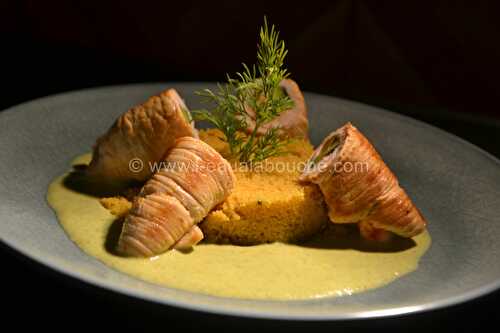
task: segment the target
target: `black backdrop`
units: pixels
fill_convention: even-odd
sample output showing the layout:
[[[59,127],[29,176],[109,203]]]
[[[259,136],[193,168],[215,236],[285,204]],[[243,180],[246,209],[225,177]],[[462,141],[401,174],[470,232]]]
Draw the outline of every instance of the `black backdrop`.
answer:
[[[27,98],[82,87],[125,82],[179,80],[222,80],[224,73],[239,70],[241,61],[254,62],[257,32],[265,13],[280,29],[289,49],[288,67],[305,89],[390,106],[448,110],[476,114],[498,115],[494,106],[500,91],[498,82],[500,49],[498,41],[500,4],[496,2],[451,2],[435,1],[431,3],[400,1],[309,1],[305,4],[295,5],[287,2],[255,1],[249,2],[227,1],[160,1],[156,2],[123,0],[119,1],[23,1],[7,2],[0,5],[0,31],[3,43],[2,57],[7,57],[1,74],[10,84],[10,100],[1,102],[3,107]]]
[[[0,93],[0,109],[37,97],[59,92],[95,86],[134,82],[187,80],[222,81],[226,72],[232,73],[241,69],[241,62],[253,63],[255,59],[257,32],[265,14],[279,27],[289,49],[288,67],[303,89],[362,101],[409,115],[447,129],[496,154],[500,154],[499,142],[500,114],[497,104],[500,88],[497,80],[500,75],[498,35],[500,31],[500,3],[496,1],[365,1],[359,0],[309,1],[295,5],[289,1],[134,1],[130,0],[112,1],[49,1],[0,1],[1,79],[6,86]]]
[[[93,86],[150,81],[221,81],[225,73],[239,71],[241,62],[253,63],[255,59],[257,32],[264,14],[279,27],[289,49],[288,67],[303,89],[352,99],[388,108],[434,124],[461,136],[495,154],[500,155],[500,114],[497,102],[500,95],[499,74],[500,44],[498,40],[500,29],[500,4],[495,1],[432,1],[309,1],[300,3],[261,1],[131,1],[0,1],[0,71],[3,87],[0,91],[0,109],[40,96]],[[257,322],[198,315],[167,309],[160,311],[147,304],[114,295],[64,279],[45,270],[21,261],[7,249],[5,258],[10,274],[2,269],[11,313],[42,319],[55,326],[55,316],[61,312],[80,325],[93,325],[92,318],[105,319],[116,328],[127,326],[139,328],[165,322],[165,330],[182,323],[190,327],[206,325],[213,328],[222,325],[241,328],[282,327],[282,323]],[[500,313],[499,297],[497,293],[474,302],[448,310],[395,320],[345,324],[343,328],[386,327],[399,329],[461,326],[465,323],[493,322]],[[50,316],[36,317],[34,311],[46,309]],[[42,323],[36,320],[22,320],[17,323]],[[286,329],[307,327],[303,325],[287,325]],[[313,325],[315,329],[336,326]],[[75,312],[85,310],[85,316]]]

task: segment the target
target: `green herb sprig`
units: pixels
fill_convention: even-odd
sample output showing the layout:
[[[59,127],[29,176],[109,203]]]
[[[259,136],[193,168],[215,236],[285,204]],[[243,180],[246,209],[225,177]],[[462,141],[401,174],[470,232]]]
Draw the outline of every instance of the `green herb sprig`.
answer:
[[[227,74],[227,83],[223,85],[219,84],[216,92],[207,89],[197,92],[207,102],[213,103],[215,107],[209,110],[205,109],[193,111],[196,119],[209,121],[224,134],[224,140],[228,143],[231,155],[241,162],[248,163],[258,162],[270,157],[285,153],[285,147],[289,140],[281,136],[278,127],[269,128],[263,135],[258,135],[259,128],[277,117],[284,111],[293,107],[293,102],[282,90],[279,86],[280,82],[290,75],[283,66],[287,52],[284,41],[279,39],[279,33],[273,24],[270,29],[265,16],[264,23],[260,30],[257,57],[257,64],[249,67],[243,63],[244,71],[236,74],[234,79]],[[247,108],[251,108],[254,112],[252,119],[255,123],[250,134],[244,134],[249,126]]]

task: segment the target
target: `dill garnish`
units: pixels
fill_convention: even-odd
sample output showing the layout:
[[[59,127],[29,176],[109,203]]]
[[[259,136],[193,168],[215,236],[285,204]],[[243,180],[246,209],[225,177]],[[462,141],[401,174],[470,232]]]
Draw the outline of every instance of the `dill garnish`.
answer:
[[[211,123],[222,132],[234,158],[244,163],[258,162],[270,157],[285,153],[285,147],[289,140],[279,135],[279,128],[274,126],[261,135],[257,133],[261,126],[276,118],[280,113],[293,107],[293,102],[283,91],[279,86],[280,82],[290,74],[283,67],[287,52],[284,41],[279,39],[279,33],[273,24],[269,29],[266,17],[264,17],[264,23],[260,30],[257,54],[257,64],[249,67],[243,63],[243,72],[237,73],[234,78],[227,75],[227,82],[223,85],[218,83],[218,89],[214,92],[208,89],[197,92],[207,102],[212,102],[216,106],[209,110],[205,109],[193,111],[197,120],[205,120]],[[248,108],[253,110],[251,120],[249,117]],[[245,134],[251,124],[253,128],[249,134]]]

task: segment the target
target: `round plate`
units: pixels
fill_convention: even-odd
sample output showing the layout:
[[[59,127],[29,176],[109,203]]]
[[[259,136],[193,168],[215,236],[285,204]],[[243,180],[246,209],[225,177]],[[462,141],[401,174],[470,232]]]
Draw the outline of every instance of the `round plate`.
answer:
[[[214,297],[150,284],[111,269],[83,252],[67,237],[45,199],[48,185],[57,176],[67,171],[73,158],[88,151],[98,136],[108,128],[115,118],[129,108],[168,87],[175,87],[191,108],[201,107],[193,92],[202,88],[214,88],[214,84],[186,83],[165,83],[109,87],[73,92],[40,99],[14,107],[0,114],[0,237],[3,242],[25,255],[60,272],[89,283],[143,299],[181,307],[217,313],[284,319],[339,319],[388,316],[432,309],[458,303],[487,293],[500,286],[500,219],[500,162],[480,149],[456,137],[418,121],[362,104],[311,93],[304,94],[308,105],[312,140],[315,145],[331,131],[350,121],[371,140],[429,222],[429,229],[433,242],[416,271],[382,288],[351,296],[303,301],[254,301]]]

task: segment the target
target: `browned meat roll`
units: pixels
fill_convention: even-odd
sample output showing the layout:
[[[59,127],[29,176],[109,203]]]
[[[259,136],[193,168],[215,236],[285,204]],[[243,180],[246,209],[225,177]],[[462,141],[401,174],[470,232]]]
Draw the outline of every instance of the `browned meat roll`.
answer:
[[[182,99],[174,89],[169,89],[156,96],[151,97],[147,102],[131,109],[118,118],[111,128],[103,136],[99,138],[94,146],[92,160],[86,172],[91,178],[106,183],[120,183],[134,181],[144,181],[150,177],[152,173],[150,163],[161,161],[172,146],[177,138],[187,136],[197,137],[197,133],[188,110]]]
[[[182,251],[186,251],[191,249],[194,245],[198,244],[202,239],[203,241],[204,236],[202,231],[198,226],[194,225],[188,232],[184,234],[180,240],[175,243],[174,248],[175,249]]]
[[[267,123],[260,126],[256,134],[262,135],[267,132],[270,128],[279,127],[279,131],[281,135],[289,137],[306,138],[308,137],[308,128],[307,109],[302,92],[296,82],[290,79],[285,79],[280,82],[280,86],[293,102],[294,106],[290,109],[282,112],[278,117]],[[247,120],[249,134],[254,130],[255,124],[255,112],[251,108],[247,108],[247,112],[249,116]]]
[[[156,255],[166,251],[173,247],[180,248],[188,247],[200,240],[203,236],[198,228],[192,229],[200,221],[217,205],[224,201],[234,187],[235,178],[230,164],[217,152],[207,144],[197,139],[189,137],[184,137],[177,140],[175,144],[161,165],[160,169],[144,186],[125,219],[118,246],[119,252],[125,255],[146,257]]]
[[[310,158],[299,180],[318,184],[328,206],[330,220],[335,223],[359,222],[360,231],[363,236],[370,239],[381,240],[387,239],[391,232],[404,237],[412,237],[423,231],[426,226],[426,221],[399,184],[396,178],[367,139],[354,127],[349,123],[327,136]]]

